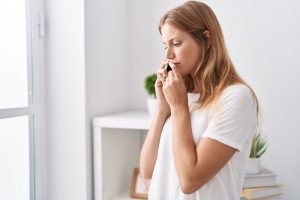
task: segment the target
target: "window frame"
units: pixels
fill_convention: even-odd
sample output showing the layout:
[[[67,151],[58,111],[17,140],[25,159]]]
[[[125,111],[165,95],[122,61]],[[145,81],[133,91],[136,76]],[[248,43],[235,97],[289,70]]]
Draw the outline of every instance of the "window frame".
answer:
[[[30,170],[29,174],[30,180],[30,200],[45,199],[44,192],[44,184],[43,173],[45,169],[45,149],[44,140],[46,128],[44,122],[45,116],[44,112],[45,108],[45,73],[44,75],[45,67],[44,51],[45,47],[44,40],[44,4],[43,0],[25,0],[26,8],[26,22],[27,44],[27,63],[28,85],[28,107],[20,107],[0,109],[0,119],[11,118],[15,117],[28,116],[30,159]]]

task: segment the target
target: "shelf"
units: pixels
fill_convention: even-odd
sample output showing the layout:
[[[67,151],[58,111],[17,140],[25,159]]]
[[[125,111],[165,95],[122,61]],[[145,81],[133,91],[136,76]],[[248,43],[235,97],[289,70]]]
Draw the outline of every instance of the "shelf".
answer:
[[[146,110],[131,110],[127,111],[111,114],[101,116],[93,118],[93,127],[109,128],[128,129],[134,129],[145,130],[149,129],[150,125],[150,116]]]
[[[125,191],[127,192],[124,192],[110,200],[136,200],[138,199],[132,198],[130,197],[129,192],[130,191]]]
[[[123,193],[123,191],[130,187],[130,182],[132,171],[139,163],[139,157],[140,151],[146,132],[150,126],[151,117],[147,110],[130,110],[94,117],[92,121],[93,131],[93,158],[94,180],[94,200],[101,200],[117,196],[111,200],[135,200],[131,198],[128,191]]]

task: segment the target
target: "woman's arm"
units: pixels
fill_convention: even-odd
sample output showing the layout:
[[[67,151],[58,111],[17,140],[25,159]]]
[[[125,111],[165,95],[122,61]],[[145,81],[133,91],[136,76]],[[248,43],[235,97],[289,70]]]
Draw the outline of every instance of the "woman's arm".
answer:
[[[211,179],[230,159],[237,150],[233,148],[215,140],[210,139],[206,138],[202,138],[196,146],[193,140],[189,112],[187,107],[182,107],[173,110],[171,115],[172,119],[173,148],[175,165],[176,169],[179,179],[181,189],[183,193],[189,194],[195,192]]]
[[[164,124],[168,116],[168,114],[157,109],[153,117],[153,120],[143,145],[140,156],[140,173],[144,179],[151,179],[154,167],[157,157],[159,143],[162,130]]]
[[[246,86],[236,86],[229,89],[220,96],[214,111],[212,118],[207,128],[197,145],[194,144],[187,96],[183,78],[178,70],[176,65],[173,65],[173,71],[168,71],[168,76],[163,86],[163,91],[171,110],[172,126],[172,137],[173,153],[176,171],[178,176],[181,189],[183,193],[193,193],[206,183],[220,171],[223,166],[227,163],[237,150],[241,150],[246,142],[254,132],[256,123],[256,105],[251,90]]]
[[[159,69],[157,71],[157,79],[155,83],[155,91],[157,99],[156,111],[153,118],[150,128],[147,135],[142,148],[140,158],[140,173],[144,179],[151,179],[154,167],[157,157],[159,143],[162,129],[168,116],[170,115],[170,108],[168,104],[162,91],[163,82],[167,76],[167,72],[164,68],[167,62],[165,59],[161,64]]]

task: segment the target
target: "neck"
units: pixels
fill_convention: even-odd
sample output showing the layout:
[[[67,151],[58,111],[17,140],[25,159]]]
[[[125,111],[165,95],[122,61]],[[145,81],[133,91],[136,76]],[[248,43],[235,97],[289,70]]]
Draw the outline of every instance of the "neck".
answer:
[[[194,89],[190,92],[193,93],[200,93],[200,89],[199,88],[197,83],[196,85],[194,80],[193,78]]]

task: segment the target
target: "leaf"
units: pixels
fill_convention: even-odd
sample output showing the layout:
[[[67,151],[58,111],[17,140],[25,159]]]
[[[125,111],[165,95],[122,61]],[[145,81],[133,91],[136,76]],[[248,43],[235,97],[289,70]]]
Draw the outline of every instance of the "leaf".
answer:
[[[144,87],[149,95],[154,95],[154,97],[156,97],[155,94],[155,84],[157,77],[158,76],[154,73],[155,74],[152,74],[148,76],[145,78]]]
[[[253,139],[250,153],[250,158],[259,158],[266,152],[267,148],[267,143],[265,137],[262,137],[260,133],[258,134],[256,134]]]

